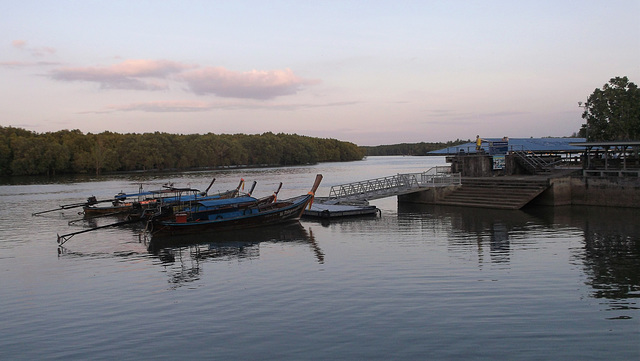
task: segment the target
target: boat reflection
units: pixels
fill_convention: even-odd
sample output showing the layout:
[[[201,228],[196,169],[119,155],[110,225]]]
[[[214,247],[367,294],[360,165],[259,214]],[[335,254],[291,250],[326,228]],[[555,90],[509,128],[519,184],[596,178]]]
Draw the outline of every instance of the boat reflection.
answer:
[[[198,280],[203,262],[218,261],[258,259],[260,255],[260,244],[264,242],[285,242],[291,245],[302,245],[309,246],[313,252],[318,263],[323,264],[325,255],[317,243],[312,232],[305,229],[298,221],[290,223],[265,227],[187,235],[164,237],[155,237],[148,240],[147,248],[149,253],[161,261],[162,265],[168,267],[172,284],[179,285]]]

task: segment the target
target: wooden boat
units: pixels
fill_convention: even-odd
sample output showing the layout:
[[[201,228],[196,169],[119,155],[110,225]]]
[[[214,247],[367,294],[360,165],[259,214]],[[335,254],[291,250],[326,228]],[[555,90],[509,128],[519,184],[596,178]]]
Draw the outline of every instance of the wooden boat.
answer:
[[[258,199],[250,196],[240,196],[232,198],[208,199],[203,199],[196,202],[191,202],[189,206],[173,207],[172,211],[188,215],[188,220],[204,220],[218,218],[220,214],[227,213],[250,207],[263,206],[275,202],[278,194],[282,186],[281,182],[279,187],[272,195]]]
[[[145,210],[170,205],[185,204],[189,202],[196,202],[201,200],[226,199],[236,197],[240,195],[240,188],[244,183],[244,179],[241,179],[240,183],[236,189],[209,195],[207,192],[211,184],[204,193],[197,189],[189,188],[176,188],[172,186],[167,186],[162,189],[144,192],[140,192],[131,194],[120,193],[115,196],[110,206],[99,206],[95,197],[89,197],[86,204],[83,208],[83,212],[86,217],[90,217],[110,215],[133,214],[142,214]],[[252,191],[255,186],[255,181],[252,188],[248,195]]]
[[[259,202],[253,201],[232,203],[227,207],[215,206],[206,202],[200,202],[200,206],[190,210],[172,215],[168,220],[152,220],[151,234],[155,237],[183,234],[191,234],[216,230],[244,229],[282,223],[290,221],[296,221],[300,219],[304,210],[313,200],[315,193],[322,179],[322,175],[318,174],[311,189],[307,194],[292,198],[273,202]]]
[[[230,210],[234,208],[264,205],[275,201],[279,188],[273,195],[259,199],[254,198],[247,195],[239,197],[225,198],[207,198],[199,193],[200,198],[186,197],[176,197],[176,199],[167,200],[167,198],[161,198],[160,205],[156,207],[142,208],[138,205],[138,212],[131,213],[126,213],[125,219],[114,223],[95,227],[57,236],[58,243],[61,245],[65,243],[75,235],[109,227],[120,226],[146,220],[148,226],[153,221],[158,222],[175,218],[175,213],[189,211],[195,214],[203,214],[224,209]],[[196,211],[191,211],[198,202],[217,202],[216,205],[205,203],[206,208]],[[250,192],[255,188],[256,182],[254,182]],[[240,185],[235,191],[239,191]],[[107,215],[113,215],[116,213],[106,214]]]

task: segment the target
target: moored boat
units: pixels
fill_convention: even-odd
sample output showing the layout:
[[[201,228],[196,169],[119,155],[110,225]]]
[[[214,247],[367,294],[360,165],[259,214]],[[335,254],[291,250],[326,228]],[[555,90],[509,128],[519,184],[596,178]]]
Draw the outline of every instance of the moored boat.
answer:
[[[172,215],[169,219],[159,220],[152,220],[151,234],[155,237],[197,233],[218,230],[225,230],[251,228],[282,223],[290,221],[296,221],[300,219],[304,210],[313,200],[316,191],[322,179],[322,175],[318,174],[311,189],[307,194],[284,200],[280,200],[272,202],[266,201],[261,202],[257,199],[246,202],[236,202],[224,207],[201,201],[199,207]]]
[[[57,236],[58,244],[62,245],[75,235],[109,227],[113,227],[138,222],[144,220],[148,222],[147,227],[153,220],[157,222],[175,217],[176,213],[181,214],[186,211],[190,211],[194,206],[200,202],[205,202],[206,208],[200,211],[205,212],[209,212],[223,208],[236,208],[240,206],[247,207],[250,205],[263,205],[274,201],[280,188],[271,196],[258,199],[251,197],[250,194],[255,188],[256,183],[255,180],[249,193],[238,196],[239,190],[244,181],[243,179],[237,189],[231,192],[229,196],[221,194],[207,197],[206,192],[183,196],[181,192],[188,189],[180,189],[172,188],[173,191],[178,191],[178,195],[174,197],[168,197],[160,198],[155,206],[150,205],[145,208],[139,203],[134,203],[133,207],[135,211],[120,214],[126,214],[125,219],[114,223],[95,227]],[[96,204],[102,202],[89,199],[89,204]],[[116,215],[118,213],[105,213],[104,216]],[[67,208],[78,205],[68,205]],[[216,202],[215,205],[209,203]],[[100,207],[105,209],[110,207]]]
[[[210,195],[207,193],[211,184],[204,193],[197,189],[189,188],[176,188],[172,186],[166,186],[159,190],[155,190],[130,194],[120,193],[116,195],[109,206],[100,206],[94,197],[89,197],[86,204],[83,208],[83,212],[86,217],[102,216],[107,215],[136,214],[140,215],[146,210],[170,205],[185,204],[202,200],[225,199],[236,197],[240,195],[240,187],[244,185],[244,179],[242,179],[236,189],[226,191]]]

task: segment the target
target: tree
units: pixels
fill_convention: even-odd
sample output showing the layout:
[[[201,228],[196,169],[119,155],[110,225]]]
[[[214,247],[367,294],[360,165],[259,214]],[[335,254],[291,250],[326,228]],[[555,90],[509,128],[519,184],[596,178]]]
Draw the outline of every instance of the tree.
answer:
[[[579,135],[590,141],[619,141],[640,140],[640,91],[637,85],[632,82],[631,83],[626,76],[613,78],[600,89],[595,89],[585,104],[582,118],[586,120],[580,130]]]
[[[84,134],[78,130],[65,130],[41,134],[17,128],[0,126],[0,175],[53,175],[67,173],[85,173],[94,172],[98,175],[104,172],[146,170],[188,169],[204,167],[215,167],[235,165],[295,165],[329,161],[344,161],[362,159],[365,151],[354,144],[331,139],[321,139],[291,134],[275,134],[268,132],[261,135],[230,134],[180,135],[156,132],[140,134],[119,134],[106,131],[99,134]]]

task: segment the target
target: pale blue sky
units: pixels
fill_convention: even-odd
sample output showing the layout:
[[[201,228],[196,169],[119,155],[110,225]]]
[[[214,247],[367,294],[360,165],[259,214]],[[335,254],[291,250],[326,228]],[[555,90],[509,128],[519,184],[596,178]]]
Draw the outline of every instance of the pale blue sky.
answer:
[[[0,1],[0,125],[20,127],[40,132],[74,129],[91,132],[240,133],[257,134],[270,131],[340,139],[362,145],[371,145],[475,138],[476,133],[486,137],[522,137],[567,136],[578,130],[582,121],[577,103],[616,76],[627,76],[638,85],[640,79],[640,1],[170,1]]]

